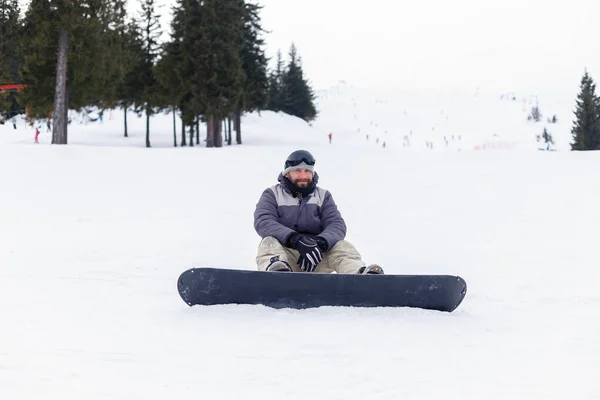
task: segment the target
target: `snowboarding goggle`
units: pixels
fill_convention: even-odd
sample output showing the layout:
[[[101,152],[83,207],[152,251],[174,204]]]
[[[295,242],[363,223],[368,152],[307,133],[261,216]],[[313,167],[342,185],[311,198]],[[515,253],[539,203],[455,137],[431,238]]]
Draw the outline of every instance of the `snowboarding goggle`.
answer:
[[[299,165],[303,163],[310,166],[315,166],[315,160],[313,156],[308,151],[304,151],[300,150],[302,151],[297,151],[291,154],[288,158],[285,163],[286,168],[290,167],[294,167]]]
[[[299,160],[287,160],[285,164],[286,168],[292,166],[297,166],[303,163],[304,163],[307,165],[314,166],[315,164],[315,160],[311,159],[303,158]]]

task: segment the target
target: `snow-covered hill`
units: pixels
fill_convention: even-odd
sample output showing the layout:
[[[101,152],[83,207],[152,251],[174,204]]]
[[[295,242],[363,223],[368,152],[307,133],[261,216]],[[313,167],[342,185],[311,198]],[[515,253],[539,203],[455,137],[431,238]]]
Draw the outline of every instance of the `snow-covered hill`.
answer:
[[[321,114],[315,125],[321,129],[333,131],[336,136],[349,136],[368,141],[370,145],[386,145],[405,151],[505,149],[535,150],[545,145],[535,139],[545,128],[553,135],[556,145],[552,149],[569,150],[572,111],[568,107],[574,109],[575,99],[562,99],[558,102],[553,98],[546,98],[536,93],[524,93],[487,91],[475,87],[470,90],[441,89],[436,92],[422,92],[408,91],[401,88],[373,89],[355,87],[343,82],[331,88],[318,92],[318,101]],[[527,119],[536,105],[543,115],[538,123]],[[555,114],[557,118],[556,124],[550,122]],[[564,104],[570,100],[566,108]]]
[[[34,130],[18,120],[16,131],[10,124],[0,125],[0,392],[5,399],[171,399],[180,397],[266,399],[594,399],[599,398],[600,330],[600,273],[595,234],[600,216],[600,156],[596,153],[538,152],[533,135],[542,128],[526,121],[526,94],[516,94],[516,100],[500,99],[501,93],[473,92],[418,95],[365,91],[343,85],[320,94],[321,117],[311,125],[285,115],[268,112],[243,117],[244,144],[218,149],[172,147],[172,119],[169,114],[152,117],[152,149],[144,148],[144,120],[130,115],[130,138],[122,138],[122,112],[106,112],[103,122],[84,123],[73,114],[68,146],[49,146],[50,136],[42,127],[39,144],[33,144]],[[274,183],[288,152],[305,147],[315,154],[321,186],[331,191],[348,226],[348,237],[368,262],[380,263],[388,273],[457,274],[465,278],[470,288],[462,306],[451,314],[412,309],[355,309],[273,310],[257,306],[187,307],[176,293],[176,278],[186,268],[201,266],[252,269],[259,239],[253,228],[253,209],[263,189]],[[568,116],[539,97],[543,114],[557,113],[560,121],[549,130],[565,144]],[[474,148],[488,142],[509,143],[508,149],[479,151]],[[410,146],[403,146],[403,135],[409,135]]]
[[[341,81],[337,86],[317,92],[318,118],[310,124],[284,114],[267,111],[244,116],[243,136],[244,144],[285,144],[298,137],[311,143],[326,143],[331,132],[333,142],[360,148],[379,147],[405,152],[510,149],[533,151],[546,147],[545,142],[536,140],[546,127],[556,143],[550,146],[551,150],[569,151],[575,99],[564,96],[543,97],[537,93],[493,92],[475,88],[469,91],[441,89],[437,92],[423,92],[405,91],[399,88],[371,89],[356,87]],[[129,114],[129,131],[131,139],[123,139],[123,115],[121,110],[110,110],[104,120],[110,126],[97,121],[98,114],[93,113],[87,117],[81,114],[71,113],[72,120],[85,128],[72,130],[68,141],[73,144],[83,144],[125,146],[143,146],[145,142],[136,138],[145,133],[145,120]],[[160,114],[153,117],[151,128],[151,140],[153,147],[173,147],[173,129],[172,114]],[[18,130],[9,129],[10,124],[4,127],[4,140],[27,143],[34,135],[35,128],[18,118]],[[43,121],[37,124],[42,131],[41,142],[50,142],[50,137]],[[539,123],[529,119],[532,109],[537,106],[542,114]],[[180,143],[180,120],[176,119],[177,139]],[[555,115],[557,119],[555,123],[551,122]]]

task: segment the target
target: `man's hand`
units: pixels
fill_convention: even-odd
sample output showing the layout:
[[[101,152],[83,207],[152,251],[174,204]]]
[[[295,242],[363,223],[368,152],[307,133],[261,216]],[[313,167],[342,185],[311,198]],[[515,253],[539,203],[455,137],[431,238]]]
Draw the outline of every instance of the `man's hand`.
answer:
[[[315,236],[314,239],[321,250],[324,254],[326,252],[329,246],[327,240],[324,238],[320,236]]]
[[[323,254],[316,241],[309,237],[298,236],[290,239],[290,242],[293,248],[297,250],[300,254],[298,261],[298,264],[301,270],[307,272],[313,272],[317,266],[323,259]]]

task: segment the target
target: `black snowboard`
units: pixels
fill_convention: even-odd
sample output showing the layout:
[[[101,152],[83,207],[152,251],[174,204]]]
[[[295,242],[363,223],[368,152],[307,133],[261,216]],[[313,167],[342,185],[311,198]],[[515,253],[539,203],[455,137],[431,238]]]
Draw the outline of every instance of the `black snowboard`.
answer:
[[[377,307],[412,307],[451,312],[459,306],[466,294],[466,283],[461,277],[445,275],[365,275],[270,272],[208,268],[192,268],[182,273],[178,280],[178,291],[184,302],[190,306],[199,305],[238,304],[257,304],[275,308],[286,308],[301,309],[325,306]]]

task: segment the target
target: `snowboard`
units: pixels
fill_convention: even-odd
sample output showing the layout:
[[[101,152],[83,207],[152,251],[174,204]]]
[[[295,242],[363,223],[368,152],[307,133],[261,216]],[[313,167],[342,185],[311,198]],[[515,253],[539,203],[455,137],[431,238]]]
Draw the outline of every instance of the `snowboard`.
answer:
[[[222,269],[207,267],[188,269],[179,276],[177,284],[179,295],[188,306],[203,305],[245,304],[262,305],[278,309],[282,308],[303,309],[327,306],[358,307],[410,307],[440,311],[451,312],[459,306],[466,294],[467,283],[460,276],[442,275],[374,275],[328,274],[289,272],[267,272],[251,270]]]

